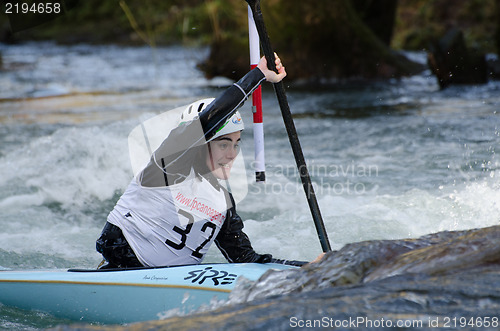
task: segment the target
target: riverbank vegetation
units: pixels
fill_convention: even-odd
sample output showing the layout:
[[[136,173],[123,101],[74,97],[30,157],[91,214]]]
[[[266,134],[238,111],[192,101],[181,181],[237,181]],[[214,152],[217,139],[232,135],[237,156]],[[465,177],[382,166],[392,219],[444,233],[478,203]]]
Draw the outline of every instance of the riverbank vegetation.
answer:
[[[334,1],[262,0],[261,5],[269,34],[274,47],[286,61],[290,79],[323,80],[350,78],[381,78],[398,77],[413,74],[423,68],[395,52],[401,50],[428,50],[432,41],[440,39],[451,27],[462,30],[467,45],[485,53],[497,53],[500,48],[500,0],[370,0]],[[9,19],[23,20],[22,14],[15,17],[0,16],[0,40],[7,43],[31,40],[53,40],[60,43],[114,43],[139,45],[148,44],[153,47],[159,45],[182,44],[186,46],[203,45],[210,47],[210,56],[199,66],[209,78],[218,75],[236,78],[248,69],[247,5],[243,0],[107,0],[64,0],[65,14],[39,25],[29,27],[29,21],[21,31],[12,31]]]

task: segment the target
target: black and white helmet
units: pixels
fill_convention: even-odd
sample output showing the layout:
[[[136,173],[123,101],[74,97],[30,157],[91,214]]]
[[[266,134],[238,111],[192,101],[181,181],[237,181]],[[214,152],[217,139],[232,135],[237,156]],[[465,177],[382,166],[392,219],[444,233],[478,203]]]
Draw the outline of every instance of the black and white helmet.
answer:
[[[181,125],[185,123],[194,120],[215,98],[208,98],[196,101],[187,106],[181,115],[179,125]],[[244,128],[244,124],[240,114],[237,110],[216,133],[209,141],[221,136],[231,133],[243,130]]]

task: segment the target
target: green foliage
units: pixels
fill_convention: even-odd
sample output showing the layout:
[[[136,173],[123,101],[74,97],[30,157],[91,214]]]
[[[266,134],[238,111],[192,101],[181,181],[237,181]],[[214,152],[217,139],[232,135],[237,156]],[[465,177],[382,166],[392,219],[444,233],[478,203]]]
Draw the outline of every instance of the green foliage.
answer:
[[[173,43],[196,44],[209,44],[216,40],[220,41],[226,38],[246,38],[247,28],[247,7],[244,0],[64,0],[68,5],[75,4],[66,14],[52,21],[28,30],[16,33],[14,39],[51,39],[61,42],[97,42],[169,44]],[[419,50],[428,48],[431,39],[444,34],[449,26],[463,29],[467,44],[476,46],[486,51],[495,51],[495,40],[500,39],[499,0],[399,0],[391,45],[395,49],[410,49]],[[352,24],[338,25],[327,24],[333,21],[343,21],[347,19],[334,10],[344,2],[355,6],[356,15],[350,16],[365,19],[371,15],[371,20],[380,1],[362,0],[344,1],[332,0],[314,1],[292,0],[285,1],[273,0],[263,0],[262,6],[271,29],[270,35],[283,37],[300,50],[301,41],[305,38],[293,38],[308,33],[307,40],[312,43],[316,40],[350,34],[347,30]],[[6,15],[0,15],[0,36],[8,35],[8,21]],[[130,11],[128,15],[123,9],[125,5]],[[314,26],[315,22],[322,22],[323,26]],[[304,16],[304,21],[295,19]],[[133,27],[131,19],[137,23]],[[332,31],[334,25],[336,30]]]
[[[65,15],[37,27],[16,33],[13,38],[20,40],[33,39],[51,39],[61,42],[126,43],[142,43],[156,44],[210,42],[213,38],[213,23],[207,9],[213,2],[223,2],[217,6],[217,10],[224,8],[227,13],[219,19],[222,21],[233,16],[223,1],[193,0],[188,1],[170,0],[73,0],[76,1],[76,6],[65,13]],[[8,23],[5,16],[0,18],[4,30],[8,30]],[[219,24],[223,29],[225,24]]]
[[[392,35],[390,46],[394,49],[427,50],[432,40],[440,38],[451,26],[463,30],[466,44],[487,52],[494,52],[496,47],[500,48],[500,0],[398,0],[394,29],[379,29],[381,24],[392,25],[394,18],[386,9],[391,4],[392,11],[396,0],[330,0],[314,1],[292,0],[261,0],[262,9],[273,46],[285,60],[289,73],[289,79],[297,78],[382,77],[395,77],[414,72],[415,68],[395,55],[387,45]],[[118,43],[147,44],[153,47],[166,44],[211,45],[211,54],[202,67],[208,76],[222,75],[238,78],[248,67],[248,35],[247,4],[242,0],[65,0],[66,4],[75,5],[64,15],[42,25],[9,36],[6,16],[0,16],[0,36],[8,36],[5,40],[50,39],[60,42]]]
[[[420,50],[428,48],[431,41],[441,37],[451,28],[457,28],[463,31],[467,45],[476,47],[486,52],[493,52],[498,51],[494,44],[496,27],[500,25],[500,15],[496,13],[495,4],[499,0],[399,0],[396,18],[395,33],[392,43],[393,47],[399,49]]]

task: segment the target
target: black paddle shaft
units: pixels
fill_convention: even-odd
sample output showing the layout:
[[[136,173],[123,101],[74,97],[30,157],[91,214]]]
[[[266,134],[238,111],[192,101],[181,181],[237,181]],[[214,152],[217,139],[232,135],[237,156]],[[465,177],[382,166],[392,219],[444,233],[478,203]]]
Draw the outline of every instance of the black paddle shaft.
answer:
[[[281,82],[273,84],[280,107],[283,119],[288,135],[297,166],[309,206],[315,225],[322,248],[324,252],[331,251],[330,245],[319,207],[302,151],[288,103],[283,83]],[[275,57],[270,42],[264,22],[260,6],[260,0],[246,0],[251,9],[259,36],[262,48],[267,61],[268,68],[278,73],[275,63]]]

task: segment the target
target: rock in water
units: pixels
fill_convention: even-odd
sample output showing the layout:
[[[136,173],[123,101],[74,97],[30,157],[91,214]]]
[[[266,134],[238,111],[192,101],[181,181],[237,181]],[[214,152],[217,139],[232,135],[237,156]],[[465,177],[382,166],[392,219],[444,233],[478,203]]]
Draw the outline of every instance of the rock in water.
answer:
[[[487,83],[488,77],[488,69],[485,54],[481,54],[474,50],[468,49],[465,44],[463,34],[460,30],[452,29],[438,42],[432,43],[430,51],[428,54],[428,64],[433,73],[437,78],[439,84],[442,89],[455,84],[483,84]]]
[[[494,227],[479,231],[466,232],[462,235],[457,233],[458,236],[428,247],[420,248],[398,256],[393,260],[371,272],[364,280],[366,282],[400,274],[417,273],[422,273],[432,275],[446,274],[450,272],[454,273],[464,269],[471,269],[500,263],[500,243],[497,242],[500,238],[500,227]]]

